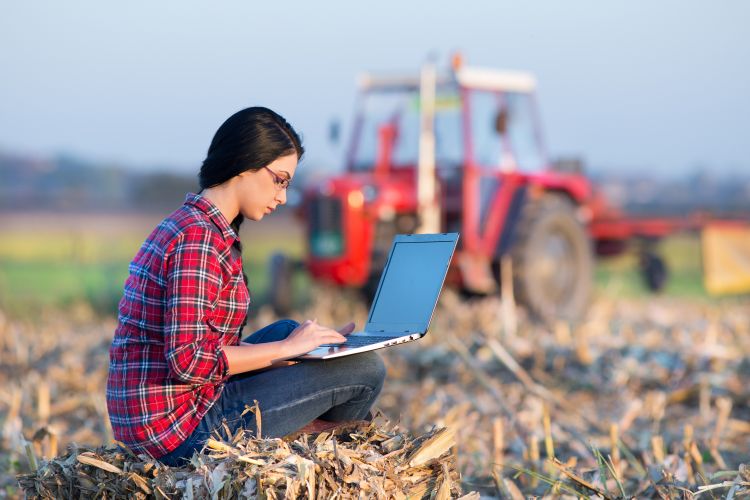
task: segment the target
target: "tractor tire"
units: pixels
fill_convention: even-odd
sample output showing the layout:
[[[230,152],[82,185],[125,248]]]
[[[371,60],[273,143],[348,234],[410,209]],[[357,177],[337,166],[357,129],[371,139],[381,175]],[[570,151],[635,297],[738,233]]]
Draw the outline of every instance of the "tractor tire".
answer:
[[[367,307],[371,306],[374,300],[380,280],[380,274],[371,274],[368,278],[364,284],[360,289],[360,293],[362,300],[366,303]],[[382,268],[381,271],[382,274]]]
[[[523,209],[512,248],[513,274],[514,291],[517,301],[526,307],[531,317],[542,322],[551,323],[557,320],[575,321],[583,316],[589,305],[593,284],[593,257],[592,244],[585,227],[576,215],[576,207],[571,200],[562,195],[548,194],[539,199],[527,202]]]
[[[286,316],[290,314],[293,308],[293,282],[294,264],[285,254],[277,252],[271,255],[269,263],[270,276],[269,283],[269,301],[276,315],[281,316]]]
[[[640,256],[639,265],[641,276],[647,288],[653,293],[660,293],[664,288],[669,276],[669,272],[666,263],[662,257],[652,251],[644,251]]]

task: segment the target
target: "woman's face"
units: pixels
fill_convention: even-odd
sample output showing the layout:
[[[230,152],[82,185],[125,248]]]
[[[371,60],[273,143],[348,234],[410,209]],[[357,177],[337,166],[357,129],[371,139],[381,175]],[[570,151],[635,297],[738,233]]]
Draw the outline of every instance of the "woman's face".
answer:
[[[286,180],[290,181],[294,176],[297,166],[298,159],[296,154],[290,154],[279,158],[259,170],[249,170],[239,174],[240,179],[238,193],[239,211],[247,219],[258,221],[262,219],[264,215],[272,213],[278,205],[286,203],[286,189],[279,184]]]

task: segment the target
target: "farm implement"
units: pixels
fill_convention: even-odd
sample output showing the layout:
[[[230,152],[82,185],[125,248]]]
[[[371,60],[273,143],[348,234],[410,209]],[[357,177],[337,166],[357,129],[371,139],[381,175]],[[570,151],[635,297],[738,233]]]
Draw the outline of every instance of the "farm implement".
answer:
[[[372,293],[381,272],[392,237],[398,233],[431,232],[461,232],[460,246],[447,281],[469,293],[489,294],[511,285],[516,300],[525,306],[532,315],[543,320],[579,318],[585,311],[592,294],[594,258],[618,255],[635,245],[640,253],[641,272],[651,290],[660,290],[667,277],[667,269],[655,246],[659,239],[676,231],[701,228],[710,221],[709,217],[664,218],[631,216],[609,204],[576,162],[550,162],[546,155],[535,95],[536,81],[530,73],[466,67],[457,57],[449,71],[440,73],[432,63],[424,66],[419,74],[402,76],[362,75],[359,85],[358,109],[347,154],[345,172],[306,187],[299,213],[305,224],[308,250],[303,265],[313,279]],[[291,274],[296,265],[280,253],[272,257],[271,301],[279,314],[291,309]]]

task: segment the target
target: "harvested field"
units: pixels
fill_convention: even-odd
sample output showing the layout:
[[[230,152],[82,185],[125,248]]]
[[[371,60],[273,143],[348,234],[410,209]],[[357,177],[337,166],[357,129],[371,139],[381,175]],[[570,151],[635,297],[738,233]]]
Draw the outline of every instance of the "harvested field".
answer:
[[[530,323],[520,313],[503,316],[499,298],[465,301],[449,290],[442,296],[430,334],[418,342],[381,351],[388,367],[388,378],[378,406],[391,422],[359,433],[343,432],[335,440],[357,453],[378,432],[413,443],[445,426],[455,437],[456,447],[431,465],[431,489],[450,477],[450,496],[458,496],[458,471],[463,492],[479,491],[482,495],[521,498],[525,495],[624,497],[742,496],[750,494],[750,474],[743,464],[750,462],[750,390],[746,381],[750,375],[750,303],[749,299],[716,302],[677,300],[662,297],[614,302],[604,299],[594,304],[587,320],[578,325],[557,324],[549,328]],[[115,321],[96,319],[84,306],[64,313],[50,313],[32,322],[14,322],[0,316],[0,422],[3,428],[0,449],[1,491],[10,496],[17,494],[15,474],[30,472],[29,459],[64,455],[73,442],[91,459],[111,462],[122,471],[124,458],[92,450],[111,441],[103,395],[109,345]],[[323,323],[340,324],[354,317],[361,326],[367,312],[362,304],[321,288],[313,305],[299,317],[315,316]],[[236,451],[216,450],[206,460],[238,479],[243,466],[236,459],[250,448],[274,455],[290,445],[241,440],[227,441]],[[248,328],[263,326],[275,318],[263,308]],[[296,454],[308,461],[315,436]],[[331,473],[322,462],[314,469],[322,476],[348,473],[340,470]],[[299,467],[286,467],[289,485],[300,475]],[[26,477],[24,484],[41,484],[42,478]],[[324,436],[316,446],[331,446],[330,436]],[[392,480],[390,494],[399,488]],[[308,488],[310,481],[293,487]]]
[[[356,425],[318,434],[314,437],[303,435],[288,439],[251,439],[242,430],[224,440],[208,440],[206,455],[195,455],[191,463],[183,467],[165,467],[155,460],[143,459],[126,450],[107,449],[87,450],[76,449],[59,458],[44,462],[35,473],[20,476],[19,482],[28,497],[53,499],[69,496],[71,491],[86,497],[117,498],[250,498],[358,498],[361,493],[382,499],[390,494],[398,499],[420,498],[434,491],[438,492],[438,498],[454,498],[460,494],[455,461],[449,450],[454,441],[452,431],[444,428],[415,439],[395,429],[385,421],[376,420],[368,425]]]

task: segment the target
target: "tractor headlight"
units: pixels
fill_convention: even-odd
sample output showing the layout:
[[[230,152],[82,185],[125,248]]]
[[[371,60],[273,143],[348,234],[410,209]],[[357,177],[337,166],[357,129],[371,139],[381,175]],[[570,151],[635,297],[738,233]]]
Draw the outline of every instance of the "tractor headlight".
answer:
[[[349,193],[347,197],[347,201],[350,207],[357,209],[362,207],[364,203],[364,196],[361,190],[354,190]]]

